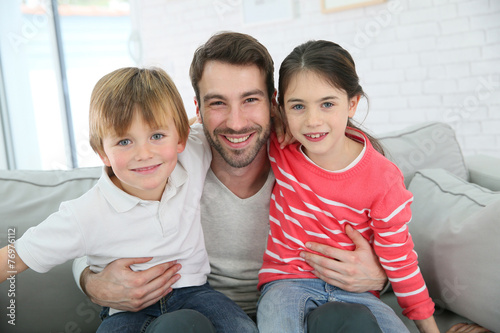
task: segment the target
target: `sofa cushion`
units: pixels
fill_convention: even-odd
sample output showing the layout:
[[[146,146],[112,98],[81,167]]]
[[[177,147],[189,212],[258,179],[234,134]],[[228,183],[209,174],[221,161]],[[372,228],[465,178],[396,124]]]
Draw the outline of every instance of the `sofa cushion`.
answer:
[[[386,152],[386,156],[400,168],[405,178],[405,184],[407,187],[416,171],[420,169],[431,168],[442,168],[450,172],[463,179],[468,180],[468,173],[461,150],[456,138],[454,130],[447,124],[437,122],[415,125],[402,130],[384,134],[378,137]]]
[[[494,331],[500,331],[500,309],[498,302],[500,295],[498,284],[500,273],[500,192],[494,192],[474,184],[469,183],[443,169],[429,169],[417,171],[408,189],[414,194],[414,202],[412,206],[413,217],[409,227],[419,258],[419,265],[431,295],[437,306],[449,309]]]
[[[98,315],[100,308],[94,304],[78,289],[72,274],[72,262],[67,262],[44,274],[40,274],[30,270],[23,273],[11,281],[6,282],[0,285],[0,307],[5,310],[14,301],[14,308],[9,309],[6,313],[14,315],[2,318],[0,322],[0,332],[95,332],[96,328],[100,322]],[[58,210],[60,203],[80,196],[91,188],[97,181],[101,173],[101,168],[85,168],[68,171],[10,171],[0,170],[0,220],[2,224],[0,231],[1,245],[5,246],[8,239],[18,239],[29,227],[39,224],[49,215]],[[9,323],[12,317],[16,321]],[[54,320],[61,317],[65,320]],[[8,292],[13,289],[13,293]]]

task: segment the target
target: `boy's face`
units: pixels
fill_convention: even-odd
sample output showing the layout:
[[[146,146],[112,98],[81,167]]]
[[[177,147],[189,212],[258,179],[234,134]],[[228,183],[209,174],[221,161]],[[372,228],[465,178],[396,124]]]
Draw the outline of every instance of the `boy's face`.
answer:
[[[111,167],[115,176],[111,178],[117,186],[127,193],[145,200],[160,200],[169,176],[172,172],[177,162],[177,154],[184,150],[185,144],[180,142],[178,133],[171,118],[164,128],[152,129],[143,119],[139,112],[135,112],[131,125],[124,135],[118,136],[112,131],[102,138],[104,152],[99,155],[106,166]]]
[[[267,93],[264,73],[255,65],[247,66],[239,66],[210,60],[205,66],[202,77],[199,83],[199,89],[200,101],[195,101],[197,109],[197,115],[201,118],[207,138],[211,145],[227,164],[236,168],[246,167],[253,161],[259,152],[265,152],[265,144],[269,136],[271,126],[270,117],[270,108],[271,102]]]

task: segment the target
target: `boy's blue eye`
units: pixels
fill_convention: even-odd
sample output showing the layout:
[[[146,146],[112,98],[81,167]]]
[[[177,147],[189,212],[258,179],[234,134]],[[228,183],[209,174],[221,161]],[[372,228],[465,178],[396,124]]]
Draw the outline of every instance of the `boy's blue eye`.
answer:
[[[333,105],[333,103],[329,102],[325,102],[324,104],[323,102],[323,107],[328,108],[332,107]]]
[[[122,139],[124,140],[120,140],[118,143],[119,146],[125,146],[129,144],[130,144],[130,140],[128,139]]]
[[[154,134],[152,137],[153,140],[159,140],[163,138],[165,136],[162,134],[156,133],[158,134]]]

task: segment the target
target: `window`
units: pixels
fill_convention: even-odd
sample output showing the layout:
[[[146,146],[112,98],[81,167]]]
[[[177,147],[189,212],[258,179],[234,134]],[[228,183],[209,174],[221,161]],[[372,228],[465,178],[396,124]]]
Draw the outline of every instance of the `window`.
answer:
[[[71,0],[61,1],[26,0],[22,1],[1,1],[0,6],[0,61],[3,93],[0,93],[3,140],[0,141],[4,148],[0,152],[5,158],[7,167],[13,169],[65,169],[76,167],[101,165],[100,160],[88,145],[88,109],[91,91],[99,78],[116,68],[136,65],[129,53],[129,37],[132,31],[128,1],[110,0]]]

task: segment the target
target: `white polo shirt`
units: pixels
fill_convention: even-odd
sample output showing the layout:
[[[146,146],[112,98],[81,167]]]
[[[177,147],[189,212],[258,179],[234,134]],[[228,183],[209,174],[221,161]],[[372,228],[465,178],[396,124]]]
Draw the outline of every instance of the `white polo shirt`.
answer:
[[[29,229],[15,244],[17,253],[30,268],[38,272],[46,272],[55,266],[79,257],[87,256],[87,262],[93,272],[98,272],[114,260],[121,258],[144,257],[154,257],[149,262],[132,266],[135,271],[143,270],[160,263],[176,260],[182,265],[180,280],[174,284],[174,288],[203,285],[210,270],[200,219],[200,202],[204,181],[211,162],[211,152],[200,125],[193,125],[185,149],[178,157],[178,162],[169,179],[160,201],[146,201],[130,195],[121,190],[113,184],[108,175],[108,168],[104,168],[103,173],[97,184],[80,198],[62,203],[59,210],[37,226]]]

